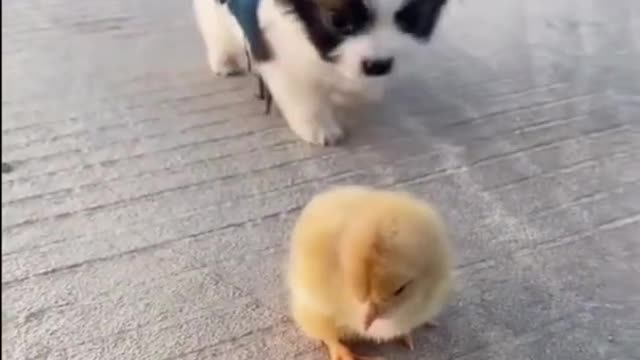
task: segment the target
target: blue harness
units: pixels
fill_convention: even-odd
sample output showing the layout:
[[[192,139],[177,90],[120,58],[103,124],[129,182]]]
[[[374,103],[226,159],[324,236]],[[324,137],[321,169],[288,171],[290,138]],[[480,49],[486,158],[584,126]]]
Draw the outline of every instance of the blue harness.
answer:
[[[259,25],[258,16],[258,7],[261,0],[219,0],[223,3],[228,3],[228,7],[231,13],[236,19],[242,30],[249,45],[250,51],[253,57],[257,60],[268,60],[271,55],[269,47],[264,38],[263,33]]]

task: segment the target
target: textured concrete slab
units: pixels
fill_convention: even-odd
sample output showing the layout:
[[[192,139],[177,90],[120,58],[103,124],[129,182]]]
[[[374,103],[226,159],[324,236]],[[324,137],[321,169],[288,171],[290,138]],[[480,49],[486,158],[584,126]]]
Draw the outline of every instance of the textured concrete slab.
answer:
[[[208,72],[188,1],[133,1],[7,0],[2,2],[2,358],[9,360],[82,360],[325,359],[323,348],[305,339],[288,320],[280,273],[289,229],[301,206],[316,192],[332,184],[359,183],[409,189],[439,204],[453,228],[460,281],[459,293],[440,319],[440,329],[419,334],[415,353],[383,348],[389,359],[541,359],[640,359],[640,349],[640,21],[639,1],[535,0],[452,1],[434,43],[400,63],[401,72],[388,98],[342,148],[318,148],[300,143],[277,116],[263,116],[252,78],[215,79]]]

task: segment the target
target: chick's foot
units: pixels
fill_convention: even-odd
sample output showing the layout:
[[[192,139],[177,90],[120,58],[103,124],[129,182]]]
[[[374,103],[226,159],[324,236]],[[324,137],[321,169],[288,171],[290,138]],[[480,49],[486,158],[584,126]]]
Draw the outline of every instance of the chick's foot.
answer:
[[[333,343],[326,343],[330,354],[330,360],[386,360],[382,357],[374,357],[357,355],[352,352],[349,348],[338,342]]]
[[[413,337],[411,333],[407,333],[409,334],[404,335],[398,339],[400,345],[406,348],[411,351],[415,350],[414,349],[414,346]]]

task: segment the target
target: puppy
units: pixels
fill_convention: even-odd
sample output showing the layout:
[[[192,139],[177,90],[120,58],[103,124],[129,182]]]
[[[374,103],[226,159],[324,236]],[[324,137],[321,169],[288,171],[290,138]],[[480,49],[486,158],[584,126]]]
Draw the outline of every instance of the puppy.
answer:
[[[385,79],[393,72],[396,56],[403,50],[417,42],[425,42],[429,40],[435,28],[446,0],[194,0],[195,15],[207,49],[208,60],[213,73],[227,75],[242,71],[246,53],[255,62],[255,70],[264,81],[290,127],[301,139],[314,144],[333,145],[344,137],[344,128],[336,117],[336,107],[352,107],[382,99]]]

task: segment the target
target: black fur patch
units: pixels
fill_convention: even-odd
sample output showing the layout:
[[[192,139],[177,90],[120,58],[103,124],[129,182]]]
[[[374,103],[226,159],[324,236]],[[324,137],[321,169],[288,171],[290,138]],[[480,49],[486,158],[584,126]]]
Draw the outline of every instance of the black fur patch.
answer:
[[[366,7],[362,0],[345,0],[341,2],[339,7],[333,8],[322,8],[317,1],[311,0],[279,0],[287,8],[289,12],[298,16],[304,27],[311,42],[318,51],[320,56],[326,61],[333,62],[337,60],[331,53],[335,50],[345,38],[365,31],[372,25],[375,20],[375,15],[372,10]]]
[[[255,44],[254,46],[250,46],[253,59],[257,62],[263,62],[271,60],[273,57],[273,53],[268,39],[262,36],[260,42]]]
[[[409,34],[420,40],[426,41],[430,39],[439,18],[441,10],[447,0],[409,0],[395,15],[395,23],[402,32]]]

